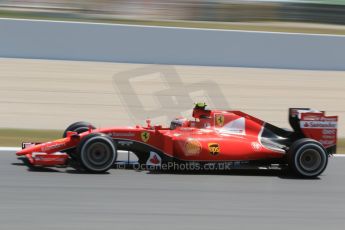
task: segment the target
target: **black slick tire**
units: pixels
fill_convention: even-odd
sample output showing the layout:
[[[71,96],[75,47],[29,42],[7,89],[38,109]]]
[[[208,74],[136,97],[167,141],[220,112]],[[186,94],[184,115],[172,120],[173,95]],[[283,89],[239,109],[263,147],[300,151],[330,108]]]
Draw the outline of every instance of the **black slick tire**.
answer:
[[[112,138],[107,135],[100,133],[91,133],[83,138],[79,144],[78,144],[76,153],[77,155],[77,159],[82,166],[89,172],[94,173],[103,173],[109,170],[114,164],[117,158],[117,151],[116,146]]]
[[[288,164],[291,171],[295,174],[300,177],[307,178],[314,178],[318,176],[326,169],[328,162],[328,154],[326,150],[321,143],[315,140],[307,138],[303,138],[296,141],[292,144],[288,152]]]
[[[95,128],[91,123],[83,121],[78,121],[80,122],[76,122],[67,127],[63,134],[63,138],[65,138],[67,136],[67,132],[70,131],[77,132],[79,134],[88,130],[90,126],[92,129],[96,129]]]

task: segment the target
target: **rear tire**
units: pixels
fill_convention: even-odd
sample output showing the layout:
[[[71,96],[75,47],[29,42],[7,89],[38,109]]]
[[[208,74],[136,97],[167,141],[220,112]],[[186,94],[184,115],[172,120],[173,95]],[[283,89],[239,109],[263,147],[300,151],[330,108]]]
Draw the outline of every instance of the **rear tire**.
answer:
[[[328,154],[326,150],[321,143],[315,140],[307,138],[303,138],[294,142],[291,146],[288,153],[288,164],[291,171],[297,175],[301,177],[308,178],[314,178],[320,175],[325,169],[328,163]]]
[[[97,173],[103,173],[109,170],[114,164],[116,160],[117,156],[117,152],[115,144],[112,139],[108,136],[104,134],[98,133],[91,133],[82,139],[77,148],[77,158],[79,162],[88,172]]]
[[[89,130],[89,126],[90,127],[93,129],[95,129],[95,128],[92,124],[88,122],[80,121],[81,122],[76,122],[67,127],[63,134],[63,138],[65,138],[67,136],[67,132],[71,131],[76,132],[79,134],[81,133]]]

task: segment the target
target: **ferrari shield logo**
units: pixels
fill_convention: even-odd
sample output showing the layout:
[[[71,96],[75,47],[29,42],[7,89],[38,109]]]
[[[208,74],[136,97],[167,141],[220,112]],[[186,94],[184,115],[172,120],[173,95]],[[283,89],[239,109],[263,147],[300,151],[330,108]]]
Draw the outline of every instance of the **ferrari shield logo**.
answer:
[[[141,138],[143,142],[147,142],[148,141],[150,137],[150,133],[146,131],[145,131],[141,133]]]
[[[224,115],[222,114],[216,114],[215,117],[215,122],[216,126],[221,127],[224,125]]]

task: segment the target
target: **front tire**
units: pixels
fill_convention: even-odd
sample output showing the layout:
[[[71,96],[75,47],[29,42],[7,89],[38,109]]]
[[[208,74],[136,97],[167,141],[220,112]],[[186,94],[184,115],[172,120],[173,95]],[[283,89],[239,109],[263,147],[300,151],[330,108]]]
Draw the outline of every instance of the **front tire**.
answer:
[[[66,138],[67,136],[67,132],[72,131],[72,132],[76,132],[79,134],[85,132],[89,130],[89,128],[95,129],[95,128],[91,123],[83,121],[81,121],[73,123],[67,127],[63,134],[63,138]],[[62,151],[65,152],[74,160],[76,160],[75,148],[66,150]]]
[[[88,172],[97,173],[103,173],[109,170],[114,164],[116,160],[117,156],[117,152],[115,144],[112,139],[108,136],[104,134],[98,133],[91,133],[82,139],[77,148],[77,158],[80,163]]]
[[[321,143],[312,139],[307,138],[303,138],[294,142],[291,146],[288,153],[288,162],[290,170],[297,175],[301,177],[308,178],[314,178],[318,176],[325,170],[328,163],[328,154],[326,150]]]
[[[95,128],[91,123],[82,121],[78,121],[80,122],[76,122],[67,127],[63,134],[63,138],[65,138],[67,136],[67,132],[70,131],[77,132],[79,134],[83,132],[85,132],[89,130],[89,126],[90,127],[93,129],[95,129]]]

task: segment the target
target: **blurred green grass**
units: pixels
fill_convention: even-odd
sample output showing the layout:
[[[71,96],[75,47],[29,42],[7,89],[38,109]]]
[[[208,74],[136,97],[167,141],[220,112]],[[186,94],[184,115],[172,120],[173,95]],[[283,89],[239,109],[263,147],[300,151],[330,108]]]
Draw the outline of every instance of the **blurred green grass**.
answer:
[[[337,153],[340,153],[345,154],[345,138],[340,138],[342,139],[338,139],[337,146]]]
[[[67,21],[82,22],[108,23],[121,24],[136,25],[155,26],[178,27],[194,28],[215,29],[235,30],[254,31],[284,32],[295,33],[327,34],[345,35],[345,27],[324,26],[318,26],[318,24],[310,23],[292,23],[288,25],[278,21],[275,21],[273,25],[271,21],[265,21],[254,23],[247,22],[243,23],[231,22],[198,21],[188,21],[178,20],[174,21],[146,20],[117,19],[105,18],[84,18],[82,17],[78,18],[70,14],[63,15],[55,14],[41,13],[10,11],[0,10],[0,18],[28,19],[47,20]]]
[[[28,141],[29,142],[44,142],[61,138],[63,133],[63,131],[59,130],[40,130],[18,129],[6,129],[2,128],[1,130],[0,128],[0,146],[13,147],[20,147],[22,142]],[[340,153],[345,154],[345,138],[340,138],[342,139],[338,139],[337,149],[337,153]]]
[[[63,131],[59,130],[45,130],[13,129],[7,129],[4,128],[0,129],[0,146],[16,147],[20,147],[22,142],[28,141],[31,142],[44,142],[60,138],[62,137]]]

